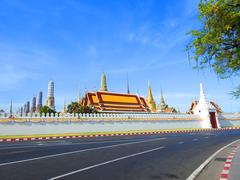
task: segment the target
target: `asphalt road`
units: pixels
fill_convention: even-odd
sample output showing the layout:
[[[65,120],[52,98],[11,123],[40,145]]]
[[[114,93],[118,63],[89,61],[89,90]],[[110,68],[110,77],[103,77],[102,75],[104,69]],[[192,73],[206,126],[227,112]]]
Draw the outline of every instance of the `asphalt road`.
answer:
[[[152,180],[185,179],[202,163],[212,154],[220,148],[229,143],[240,138],[240,131],[234,130],[235,131],[213,132],[207,132],[158,135],[149,135],[110,137],[105,137],[81,139],[67,139],[43,141],[15,142],[8,142],[0,143],[0,180],[11,179],[29,179],[33,180],[42,179],[70,179],[93,180]]]

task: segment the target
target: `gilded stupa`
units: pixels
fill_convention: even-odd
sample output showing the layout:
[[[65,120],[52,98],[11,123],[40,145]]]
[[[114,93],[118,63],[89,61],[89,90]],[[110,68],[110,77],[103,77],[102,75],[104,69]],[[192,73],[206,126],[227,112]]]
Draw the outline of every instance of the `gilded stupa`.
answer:
[[[100,91],[108,91],[106,79],[106,76],[104,72],[101,77],[101,84]]]
[[[77,101],[80,106],[82,102],[81,98],[80,93],[80,92],[78,93],[78,97]]]
[[[67,113],[66,102],[64,97],[64,103],[62,111],[62,115],[63,114]]]
[[[148,80],[148,95],[147,100],[149,107],[151,111],[152,112],[156,112],[156,105],[152,94],[151,85],[150,87],[150,83]]]

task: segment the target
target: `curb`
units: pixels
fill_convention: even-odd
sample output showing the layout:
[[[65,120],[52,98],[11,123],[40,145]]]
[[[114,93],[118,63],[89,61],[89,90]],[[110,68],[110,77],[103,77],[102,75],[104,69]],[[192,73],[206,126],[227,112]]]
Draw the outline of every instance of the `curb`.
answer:
[[[216,155],[226,148],[239,141],[240,141],[240,139],[239,139],[237,140],[236,140],[226,145],[218,150],[214,153],[207,159],[195,170],[194,171],[186,180],[194,180],[203,170],[213,159]]]
[[[224,167],[220,175],[220,180],[228,180],[229,178],[229,174],[232,163],[232,161],[234,157],[237,152],[237,151],[240,146],[236,146],[238,147],[233,148],[232,152],[229,154],[224,164]]]
[[[128,132],[110,133],[112,132],[105,134],[100,134],[76,135],[61,135],[51,136],[33,137],[28,137],[10,138],[0,138],[0,142],[10,142],[25,141],[44,140],[60,139],[79,138],[92,138],[96,137],[119,136],[136,135],[161,134],[180,133],[184,133],[203,132],[217,132],[229,130],[239,130],[240,128],[240,127],[230,127],[232,128],[228,128],[210,129],[198,129],[180,130],[167,130],[157,131],[143,132],[145,131],[139,132]]]

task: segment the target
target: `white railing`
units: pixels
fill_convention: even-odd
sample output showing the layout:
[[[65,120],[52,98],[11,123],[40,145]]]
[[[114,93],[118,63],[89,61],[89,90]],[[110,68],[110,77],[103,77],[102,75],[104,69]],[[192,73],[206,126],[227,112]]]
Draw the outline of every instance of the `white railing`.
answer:
[[[84,119],[91,120],[159,120],[170,120],[168,119],[176,120],[180,119],[181,120],[195,120],[200,119],[200,117],[195,115],[183,114],[178,113],[174,114],[156,113],[95,113],[74,114],[66,113],[65,114],[59,113],[50,113],[45,114],[35,113],[20,114],[16,113],[11,115],[12,114],[6,113],[0,113],[0,122],[6,122],[10,121],[14,122],[15,121],[22,121],[20,122],[32,121],[34,122],[35,120],[42,121],[50,121],[48,120],[57,121],[79,120],[86,120]]]

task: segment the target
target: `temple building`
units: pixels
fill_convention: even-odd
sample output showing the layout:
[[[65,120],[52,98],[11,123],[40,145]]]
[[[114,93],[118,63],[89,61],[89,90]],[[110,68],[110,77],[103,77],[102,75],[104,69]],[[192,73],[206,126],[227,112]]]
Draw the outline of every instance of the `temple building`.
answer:
[[[102,112],[149,112],[150,110],[146,101],[144,98],[137,95],[131,94],[116,93],[99,91],[97,92],[87,92],[83,100],[83,105],[88,106],[93,106],[97,111]]]
[[[55,105],[54,90],[54,82],[53,81],[49,81],[48,86],[48,94],[46,104],[48,107],[54,110],[55,110]]]
[[[87,106],[93,106],[97,111],[102,112],[150,112],[149,106],[144,98],[140,96],[134,94],[130,94],[129,88],[129,84],[127,88],[127,93],[118,93],[108,92],[107,84],[106,80],[106,76],[103,72],[101,79],[101,86],[100,91],[94,92],[87,92],[82,100],[82,105]]]
[[[158,104],[157,108],[157,112],[166,113],[176,113],[177,112],[175,108],[171,107],[168,106],[165,102],[162,91],[161,89],[161,94],[159,106]]]
[[[148,93],[147,102],[149,107],[151,111],[152,112],[156,112],[156,104],[153,97],[151,88],[150,83],[149,81],[148,83]]]

